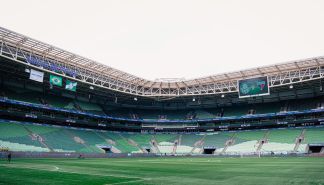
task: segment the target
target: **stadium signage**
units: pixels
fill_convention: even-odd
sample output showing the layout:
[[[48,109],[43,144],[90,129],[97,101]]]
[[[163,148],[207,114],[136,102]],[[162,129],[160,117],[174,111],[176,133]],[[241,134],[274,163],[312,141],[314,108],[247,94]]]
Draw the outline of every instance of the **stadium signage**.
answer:
[[[241,127],[250,127],[252,125],[248,124],[241,124]]]
[[[31,114],[25,114],[25,117],[28,118],[32,118],[37,119],[38,118],[37,115]]]
[[[284,125],[288,124],[288,122],[277,122],[278,125]]]
[[[224,128],[226,129],[230,126],[226,125],[221,125],[217,128],[222,128],[220,129]]]
[[[314,126],[316,124],[312,122],[306,122],[304,123],[300,124],[303,126]]]
[[[259,96],[270,95],[268,79],[267,75],[263,77],[251,78],[238,81],[238,86],[239,98],[245,98]]]
[[[193,128],[192,127],[188,128],[185,129],[189,130],[195,130],[197,128]]]
[[[30,80],[32,80],[43,83],[44,75],[44,73],[33,69],[31,69],[30,72]]]
[[[76,123],[76,121],[71,119],[66,119],[66,122],[69,123]]]

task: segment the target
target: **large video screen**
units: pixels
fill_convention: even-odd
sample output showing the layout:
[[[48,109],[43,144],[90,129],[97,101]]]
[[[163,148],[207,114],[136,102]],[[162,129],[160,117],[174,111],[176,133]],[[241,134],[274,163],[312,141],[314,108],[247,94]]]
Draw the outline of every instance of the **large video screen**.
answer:
[[[239,93],[239,97],[242,98],[258,96],[268,95],[270,94],[269,89],[268,77],[266,75],[265,77],[261,77],[248,79],[240,80],[238,81]]]

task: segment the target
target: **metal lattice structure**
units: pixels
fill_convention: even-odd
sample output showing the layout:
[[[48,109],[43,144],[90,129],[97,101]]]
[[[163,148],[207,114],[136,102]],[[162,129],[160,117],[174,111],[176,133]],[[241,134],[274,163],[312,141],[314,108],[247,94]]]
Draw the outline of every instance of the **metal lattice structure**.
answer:
[[[27,61],[32,57],[45,62],[76,71],[76,75],[72,77],[62,73],[56,73],[58,75],[95,86],[111,90],[130,94],[135,96],[156,97],[162,97],[192,96],[230,93],[238,91],[237,81],[241,79],[264,76],[268,76],[270,84],[270,88],[280,86],[303,82],[323,78],[324,57],[319,57],[266,66],[244,70],[188,80],[183,79],[167,81],[159,80],[153,81],[144,79],[116,69],[107,66],[97,62],[34,39],[28,37],[1,27],[0,28],[0,56],[8,58],[34,68],[51,73],[56,72],[33,65]]]

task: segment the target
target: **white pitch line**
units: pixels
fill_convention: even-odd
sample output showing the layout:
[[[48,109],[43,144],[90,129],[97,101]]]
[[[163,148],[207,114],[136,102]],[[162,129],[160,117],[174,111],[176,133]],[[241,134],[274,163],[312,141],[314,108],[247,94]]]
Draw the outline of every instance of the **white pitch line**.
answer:
[[[104,184],[107,185],[112,185],[121,184],[125,184],[137,182],[146,181],[144,179],[140,179],[138,180],[133,180],[124,182],[120,182],[108,184]]]
[[[66,169],[65,170],[61,169],[60,168],[60,172],[67,173],[83,175],[92,175],[104,177],[112,177],[132,179],[138,179],[143,181],[148,179],[136,176],[121,175],[105,174],[101,174],[90,172],[92,173],[84,173],[80,171],[74,171]],[[47,168],[43,168],[46,167],[53,167],[51,166],[36,166],[38,165],[30,166],[21,166],[9,164],[8,165],[2,164],[0,164],[0,166],[8,167],[12,168],[25,169],[37,170],[50,171],[54,171]]]
[[[56,165],[55,167],[54,165],[55,171],[58,171],[60,168],[59,169]]]

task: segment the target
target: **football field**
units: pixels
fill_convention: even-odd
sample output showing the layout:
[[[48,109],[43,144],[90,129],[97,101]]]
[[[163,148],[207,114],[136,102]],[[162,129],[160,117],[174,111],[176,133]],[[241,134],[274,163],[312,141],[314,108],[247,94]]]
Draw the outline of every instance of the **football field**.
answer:
[[[98,185],[113,184],[161,184],[206,185],[210,184],[239,185],[243,185],[247,184],[254,185],[260,184],[265,185],[317,185],[324,184],[324,158],[124,158],[122,159],[14,159],[9,165],[3,158],[0,162],[0,184],[23,184],[38,185],[51,184],[56,185],[73,184],[77,185],[84,184]]]

